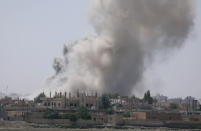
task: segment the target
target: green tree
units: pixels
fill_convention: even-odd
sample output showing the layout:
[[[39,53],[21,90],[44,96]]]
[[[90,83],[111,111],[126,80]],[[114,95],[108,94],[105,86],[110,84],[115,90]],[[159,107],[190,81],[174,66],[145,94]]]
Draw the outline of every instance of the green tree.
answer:
[[[77,121],[78,117],[77,114],[65,113],[66,114],[62,114],[61,117],[63,119],[70,119],[70,121]]]
[[[69,117],[70,121],[77,121],[78,118],[76,114],[71,114]]]
[[[47,96],[43,93],[41,93],[36,97],[34,98],[34,102],[37,103],[42,103],[42,100],[39,98],[45,97]]]
[[[108,95],[104,94],[100,97],[100,103],[99,108],[102,109],[107,109],[111,107],[110,99],[109,99]]]
[[[79,113],[78,112],[79,118],[86,120],[92,119],[91,118],[91,116],[86,108],[82,107],[80,107],[78,111]]]
[[[112,108],[108,108],[110,109],[107,109],[106,114],[107,114],[111,115],[115,113],[115,112]]]
[[[179,108],[178,105],[179,104],[174,103],[170,103],[170,109],[175,110]]]
[[[130,117],[130,113],[128,113],[130,112],[126,113],[122,116],[125,117],[127,118]]]
[[[152,104],[153,102],[153,97],[152,99],[151,94],[149,90],[146,92],[145,91],[144,97],[144,101],[147,102],[149,103],[147,104]]]
[[[50,110],[48,110],[44,112],[43,117],[47,119],[61,119],[61,116],[58,112]]]

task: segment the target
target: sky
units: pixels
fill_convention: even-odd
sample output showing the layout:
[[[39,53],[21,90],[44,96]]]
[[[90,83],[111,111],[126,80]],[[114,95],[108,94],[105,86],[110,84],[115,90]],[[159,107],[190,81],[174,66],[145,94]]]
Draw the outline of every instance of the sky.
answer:
[[[0,92],[28,94],[42,90],[45,82],[47,78],[54,74],[54,71],[52,67],[53,59],[62,55],[62,51],[63,45],[80,38],[89,32],[93,34],[93,30],[87,19],[87,10],[92,0],[73,0],[69,1],[65,0],[20,0],[16,1],[12,0],[0,0]],[[158,93],[172,97],[178,97],[193,96],[197,98],[201,98],[200,91],[201,93],[201,58],[200,60],[201,52],[201,1],[197,0],[196,7],[195,27],[182,48],[174,52],[166,58],[160,59],[162,58],[157,59],[147,70],[145,74],[145,84],[148,90],[149,88],[154,95]]]

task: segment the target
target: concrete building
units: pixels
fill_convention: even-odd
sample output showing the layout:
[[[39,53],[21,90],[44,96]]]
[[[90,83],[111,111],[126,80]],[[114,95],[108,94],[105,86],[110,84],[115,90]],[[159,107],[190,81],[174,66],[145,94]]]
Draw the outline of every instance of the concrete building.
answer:
[[[186,104],[186,110],[187,112],[196,111],[199,109],[199,104],[198,100],[194,100],[196,99],[190,96],[187,96],[184,100],[184,104]]]
[[[103,112],[94,112],[96,113],[91,113],[91,119],[94,121],[103,123],[107,123],[108,119],[106,114]]]
[[[168,112],[162,112],[150,111],[148,112],[131,112],[130,115],[132,119],[137,120],[157,120],[161,121],[176,120],[182,120],[181,114],[180,113]]]
[[[157,100],[158,103],[162,103],[167,102],[168,98],[169,97],[165,96],[159,94],[155,96],[154,95],[153,99]]]
[[[40,98],[42,102],[41,106],[45,108],[58,109],[75,109],[80,106],[86,107],[86,108],[90,110],[94,110],[98,108],[98,98],[97,93],[92,93],[81,91],[83,92],[79,92],[79,90],[75,93],[77,94],[72,95],[72,94],[73,93],[69,92],[68,96],[66,92],[64,94],[55,92],[55,93],[54,97],[51,97],[51,93],[50,92],[50,97],[44,97]]]
[[[172,99],[168,99],[167,102],[169,103],[182,104],[183,103],[183,99],[181,98],[170,98]]]
[[[119,112],[128,111],[134,110],[138,108],[140,104],[139,100],[133,97],[123,96],[119,96],[116,98],[111,98],[110,100],[111,104],[113,107],[115,111],[121,111]]]
[[[131,112],[130,115],[131,118],[135,120],[146,120],[147,118],[146,114],[148,113],[145,112]]]
[[[7,111],[7,119],[10,120],[20,120],[20,121],[24,120],[25,115],[26,113],[26,111]]]

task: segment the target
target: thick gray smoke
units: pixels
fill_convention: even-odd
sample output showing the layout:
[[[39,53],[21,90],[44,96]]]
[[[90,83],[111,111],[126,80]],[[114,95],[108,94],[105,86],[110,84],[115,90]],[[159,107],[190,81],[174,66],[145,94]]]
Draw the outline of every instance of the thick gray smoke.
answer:
[[[63,58],[56,58],[53,66],[56,71],[55,75],[51,80],[48,90],[55,91],[71,91],[78,88],[91,89],[103,92],[119,93],[122,95],[130,95],[138,82],[141,81],[144,71],[152,62],[156,54],[162,55],[163,53],[179,47],[182,45],[190,32],[193,24],[193,16],[194,12],[193,8],[194,0],[95,0],[91,7],[89,19],[94,28],[96,34],[95,36],[89,35],[80,40],[77,41],[64,47]]]

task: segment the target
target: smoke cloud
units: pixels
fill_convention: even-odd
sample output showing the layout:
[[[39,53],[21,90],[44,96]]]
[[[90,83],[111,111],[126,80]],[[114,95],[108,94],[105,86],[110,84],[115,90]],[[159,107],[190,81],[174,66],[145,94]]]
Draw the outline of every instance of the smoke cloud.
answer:
[[[190,32],[193,25],[194,9],[193,11],[194,0],[95,0],[91,6],[89,14],[89,20],[95,31],[95,35],[88,35],[81,39],[65,46],[63,52],[63,57],[55,59],[53,66],[56,72],[54,76],[49,79],[49,84],[46,90],[57,91],[72,91],[79,88],[97,90],[101,92],[119,93],[122,95],[130,95],[137,88],[141,88],[136,86],[143,76],[145,69],[149,67],[156,55],[161,55],[165,52],[171,53],[172,50],[181,47]]]

